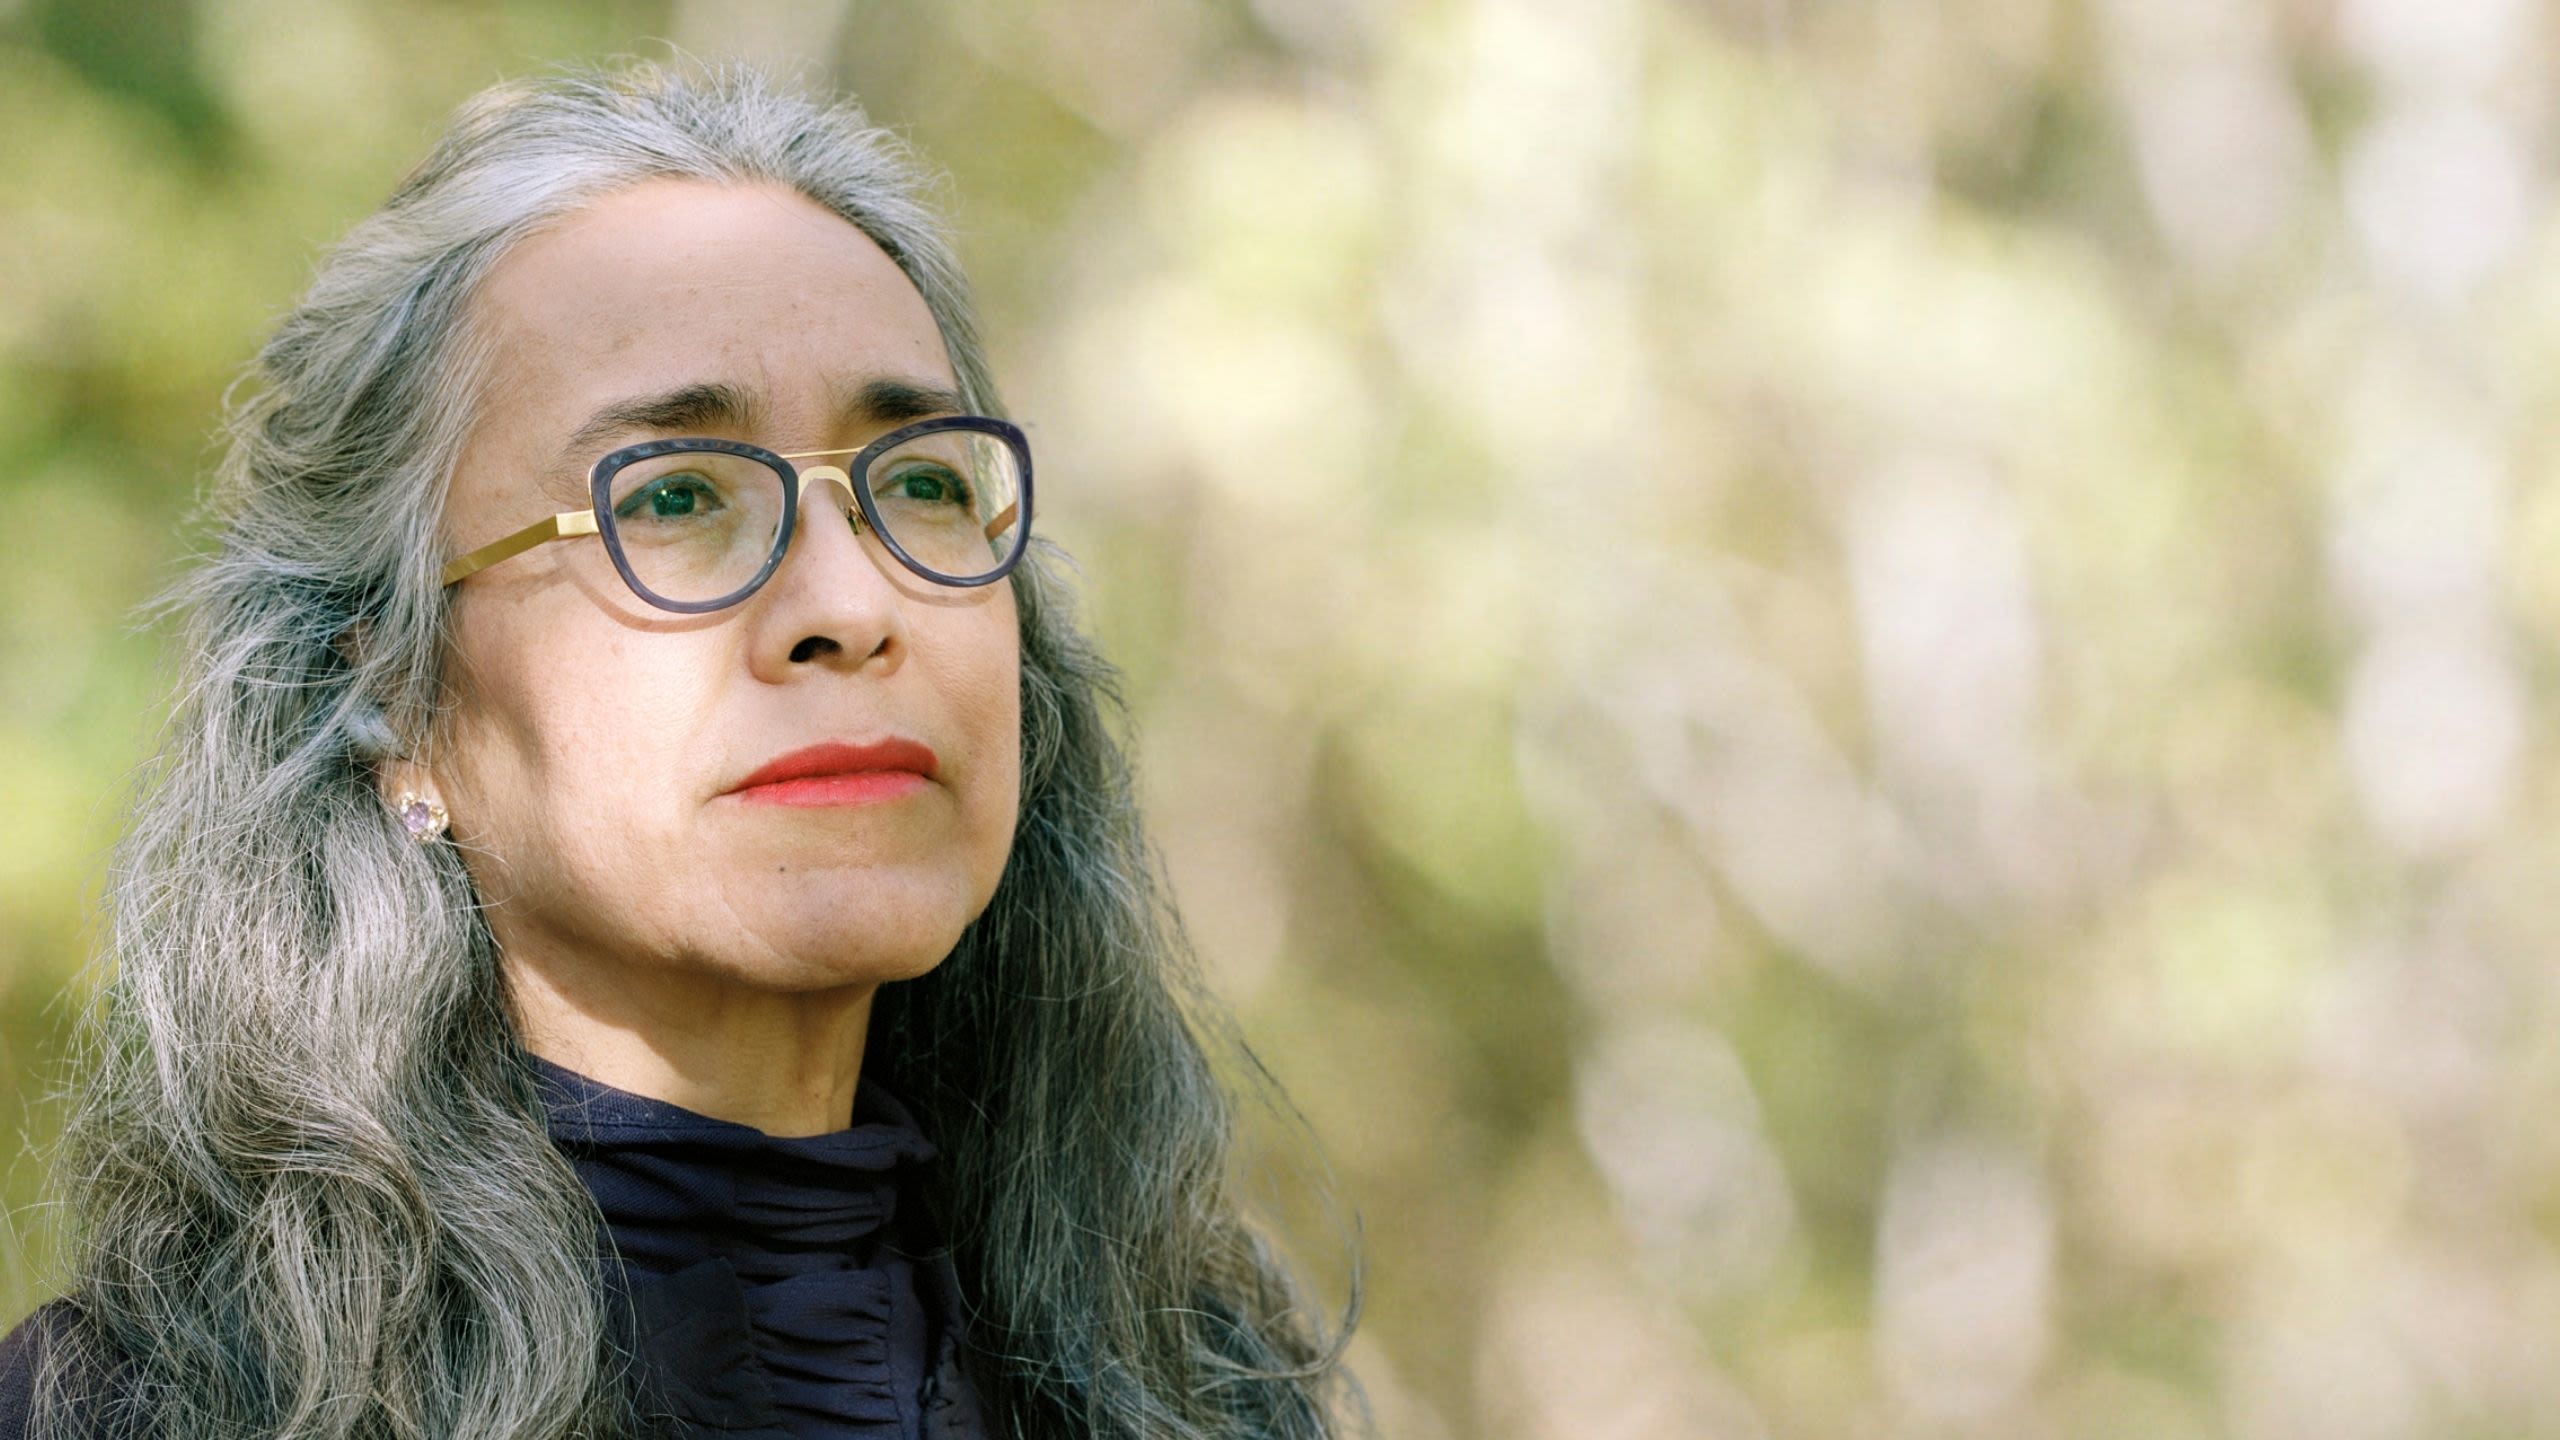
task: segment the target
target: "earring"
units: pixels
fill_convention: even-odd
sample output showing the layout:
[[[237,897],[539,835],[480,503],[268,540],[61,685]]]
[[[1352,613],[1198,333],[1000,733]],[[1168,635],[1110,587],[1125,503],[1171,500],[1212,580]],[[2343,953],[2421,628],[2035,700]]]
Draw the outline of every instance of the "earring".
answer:
[[[394,808],[415,842],[424,844],[443,832],[449,823],[448,813],[439,802],[404,789],[398,796]]]

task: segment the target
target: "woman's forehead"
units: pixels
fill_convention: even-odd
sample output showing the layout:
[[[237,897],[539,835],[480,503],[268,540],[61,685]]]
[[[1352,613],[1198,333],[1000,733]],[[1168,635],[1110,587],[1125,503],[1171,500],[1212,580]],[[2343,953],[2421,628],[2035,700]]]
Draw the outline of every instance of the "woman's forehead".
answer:
[[[824,447],[863,424],[865,402],[896,402],[878,388],[884,380],[934,398],[959,389],[934,317],[902,270],[859,228],[783,186],[652,180],[606,196],[521,242],[495,265],[473,299],[473,324],[483,357],[459,465],[451,477],[447,517],[468,538],[532,509],[568,510],[583,506],[591,464],[612,446],[672,431],[721,434],[784,449]]]
[[[849,396],[885,377],[944,392],[957,388],[934,317],[904,272],[860,229],[794,192],[777,186],[653,180],[603,198],[524,242],[495,266],[474,302],[481,331],[492,342],[484,421],[548,431],[550,444],[589,439],[616,412],[684,395],[731,425],[753,425],[801,404],[841,408]]]

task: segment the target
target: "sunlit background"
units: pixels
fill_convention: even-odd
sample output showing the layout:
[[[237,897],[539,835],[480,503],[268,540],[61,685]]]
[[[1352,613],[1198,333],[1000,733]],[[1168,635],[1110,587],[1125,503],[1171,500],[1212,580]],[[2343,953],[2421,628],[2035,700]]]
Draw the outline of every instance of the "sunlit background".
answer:
[[[2550,212],[2560,16],[2520,0],[1227,0],[355,5],[344,0],[0,0],[0,961],[13,1201],[35,1195],[68,981],[88,947],[122,786],[165,703],[162,637],[127,618],[186,552],[219,396],[330,240],[381,199],[464,95],[500,76],[613,53],[749,54],[851,89],[937,163],[1012,403],[1042,456],[1041,527],[1081,557],[1093,623],[1129,673],[1148,805],[1196,942],[1252,1039],[1304,1107],[1365,1233],[1368,1306],[1353,1353],[1386,1434],[1404,1440],[1958,1436],[2295,1439],[2560,1435],[2560,665],[2560,486],[2560,230]],[[7,1318],[47,1293],[51,1220],[26,1210],[8,1243]],[[1318,1220],[1292,1228],[1337,1301],[1344,1267]]]

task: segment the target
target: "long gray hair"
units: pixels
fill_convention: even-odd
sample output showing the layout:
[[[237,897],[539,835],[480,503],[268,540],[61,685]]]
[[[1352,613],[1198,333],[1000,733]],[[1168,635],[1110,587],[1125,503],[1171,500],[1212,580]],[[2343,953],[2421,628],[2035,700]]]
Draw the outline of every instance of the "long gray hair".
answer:
[[[70,1212],[71,1291],[81,1318],[54,1347],[38,1398],[113,1373],[152,1433],[188,1437],[606,1437],[634,1430],[630,1377],[595,1278],[596,1207],[547,1134],[492,940],[454,847],[414,845],[375,793],[372,772],[433,709],[445,651],[437,519],[479,374],[465,310],[477,282],[516,241],[605,193],[655,175],[788,184],[866,232],[904,269],[931,309],[971,405],[1001,414],[963,284],[904,148],[853,110],[790,95],[748,67],[628,67],[501,85],[468,102],[430,156],[338,246],[259,356],[212,497],[220,544],[156,603],[185,617],[176,704],[110,876],[112,976],[84,1018],[57,1181]],[[866,1069],[911,1103],[944,1154],[928,1190],[970,1295],[966,1363],[999,1435],[1305,1438],[1334,1433],[1359,1399],[1340,1360],[1361,1292],[1355,1246],[1347,1313],[1334,1325],[1244,1214],[1228,1165],[1236,1111],[1211,1056],[1285,1119],[1295,1115],[1200,983],[1133,803],[1128,761],[1104,721],[1126,709],[1115,672],[1077,628],[1056,547],[1038,537],[1012,578],[1022,630],[1022,811],[1013,852],[993,901],[939,968],[877,997]]]

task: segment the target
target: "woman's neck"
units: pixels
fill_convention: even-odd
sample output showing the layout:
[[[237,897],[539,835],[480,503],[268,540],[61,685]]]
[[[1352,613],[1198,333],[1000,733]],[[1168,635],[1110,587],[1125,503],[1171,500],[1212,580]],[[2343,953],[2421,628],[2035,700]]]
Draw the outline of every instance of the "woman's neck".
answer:
[[[851,1124],[875,985],[806,993],[760,990],[697,974],[621,971],[609,977],[559,973],[559,967],[507,965],[509,989],[526,1050],[612,1087],[782,1137],[828,1134]]]

